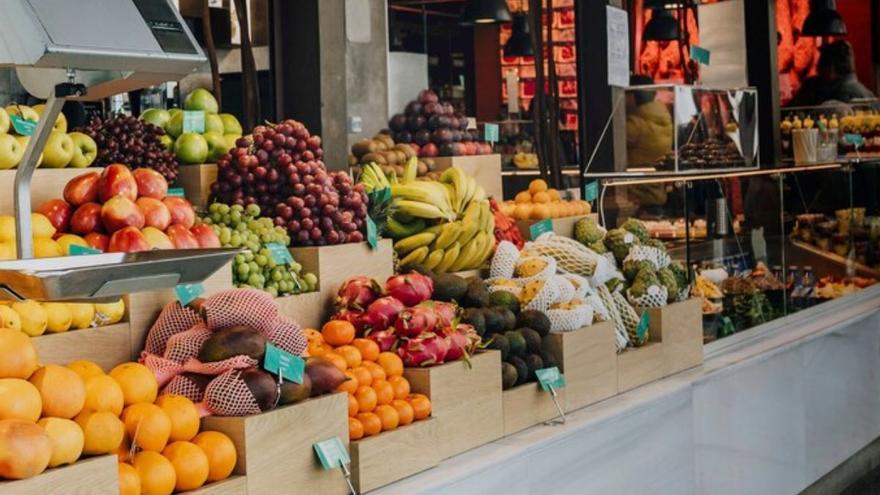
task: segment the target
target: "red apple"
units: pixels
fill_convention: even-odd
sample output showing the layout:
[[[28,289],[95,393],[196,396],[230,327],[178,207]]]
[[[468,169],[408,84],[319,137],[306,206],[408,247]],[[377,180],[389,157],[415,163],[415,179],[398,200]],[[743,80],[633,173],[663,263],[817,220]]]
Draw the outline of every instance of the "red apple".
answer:
[[[106,201],[102,207],[101,212],[101,219],[106,230],[111,233],[126,227],[134,227],[138,229],[143,228],[145,224],[145,218],[144,214],[134,201],[125,196],[115,196]]]
[[[151,197],[141,197],[135,203],[143,213],[145,218],[145,226],[154,227],[160,231],[164,231],[171,223],[171,214],[169,210],[162,201]]]
[[[170,212],[172,225],[181,225],[188,229],[194,225],[195,221],[195,213],[191,204],[184,198],[174,196],[170,196],[163,199],[163,202]]]
[[[103,233],[104,229],[101,217],[102,206],[96,203],[89,202],[78,207],[74,212],[71,218],[70,225],[71,231],[76,234],[83,236],[92,233]]]
[[[150,244],[138,228],[130,226],[116,231],[110,238],[107,252],[132,252],[147,251],[151,249]]]
[[[132,174],[136,182],[139,197],[146,197],[161,200],[167,196],[168,184],[165,178],[153,169],[145,168],[140,168],[133,171]]]
[[[98,196],[101,202],[105,203],[112,198],[116,196],[123,196],[128,198],[133,202],[137,199],[138,193],[138,187],[134,177],[129,169],[125,165],[119,164],[112,164],[104,169],[98,184]]]
[[[147,226],[142,231],[142,233],[147,240],[152,250],[153,249],[158,249],[163,250],[176,248],[175,246],[166,234],[156,228]]]
[[[63,192],[64,200],[75,208],[89,202],[96,202],[98,197],[98,186],[100,179],[100,174],[97,172],[90,172],[78,176],[70,180],[66,185]]]
[[[169,226],[165,234],[170,238],[176,249],[197,249],[200,247],[196,238],[189,229],[182,225],[176,224]]]
[[[70,206],[66,201],[59,199],[52,199],[45,202],[37,208],[37,212],[42,214],[47,217],[58,233],[64,233],[68,231],[72,214],[72,210]]]
[[[97,249],[103,252],[106,252],[108,247],[110,238],[104,234],[93,232],[84,236],[84,239],[89,246],[95,249]]]
[[[439,152],[437,146],[433,143],[428,143],[421,147],[420,156],[425,157],[434,157],[438,156]]]
[[[205,224],[194,225],[190,230],[198,242],[200,248],[220,248],[221,244],[218,236],[210,226]]]

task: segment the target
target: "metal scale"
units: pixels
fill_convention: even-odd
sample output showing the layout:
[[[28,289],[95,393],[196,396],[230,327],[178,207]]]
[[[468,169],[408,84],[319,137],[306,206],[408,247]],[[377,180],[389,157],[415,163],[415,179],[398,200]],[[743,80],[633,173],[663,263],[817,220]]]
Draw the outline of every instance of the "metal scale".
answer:
[[[237,253],[235,249],[171,250],[132,253],[116,253],[33,260],[30,184],[38,158],[66,99],[95,100],[181,78],[200,69],[206,62],[206,58],[170,0],[3,0],[0,18],[0,66],[15,67],[23,86],[34,96],[47,99],[46,106],[17,171],[14,185],[17,251],[20,260],[0,263],[0,299],[75,300],[108,299],[135,292],[169,288],[182,284],[201,282],[227,263]]]

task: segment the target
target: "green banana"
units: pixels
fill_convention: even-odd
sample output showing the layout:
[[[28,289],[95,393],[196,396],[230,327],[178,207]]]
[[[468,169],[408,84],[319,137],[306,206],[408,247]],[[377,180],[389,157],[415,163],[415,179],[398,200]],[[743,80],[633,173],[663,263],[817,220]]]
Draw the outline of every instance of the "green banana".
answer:
[[[399,262],[399,266],[404,267],[414,264],[419,264],[423,262],[427,257],[430,251],[428,246],[424,246],[415,250],[410,253]]]
[[[444,224],[443,225],[440,232],[434,242],[434,249],[444,250],[452,244],[458,238],[461,233],[461,228],[460,223],[456,222]]]
[[[436,234],[428,232],[422,232],[397,241],[394,245],[395,251],[399,254],[406,254],[424,246],[428,246],[436,238]]]
[[[420,219],[415,219],[414,221],[406,223],[401,222],[393,217],[388,217],[386,223],[387,229],[390,235],[393,239],[397,239],[411,236],[416,234],[425,230],[426,224],[424,220]]]
[[[434,249],[427,257],[424,261],[423,264],[427,269],[432,270],[436,268],[442,261],[444,257],[445,251],[442,249]]]
[[[434,271],[438,273],[446,273],[453,264],[458,258],[458,256],[461,250],[461,245],[456,241],[450,248],[446,250],[444,254],[443,259],[440,264],[435,267]]]

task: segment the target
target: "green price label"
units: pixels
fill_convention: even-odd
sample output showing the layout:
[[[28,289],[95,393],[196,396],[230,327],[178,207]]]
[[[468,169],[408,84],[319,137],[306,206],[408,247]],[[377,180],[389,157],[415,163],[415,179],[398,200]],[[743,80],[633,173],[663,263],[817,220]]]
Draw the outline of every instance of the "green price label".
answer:
[[[277,347],[267,342],[263,367],[267,371],[276,375],[280,375],[284,379],[297,383],[302,383],[305,364],[304,360]]]
[[[350,458],[348,452],[338,437],[333,438],[320,442],[314,444],[314,449],[321,463],[322,467],[326,470],[330,470],[339,468],[350,463]]]
[[[691,58],[701,64],[706,66],[710,65],[710,51],[706,49],[696,45],[691,46],[690,54]]]
[[[846,133],[843,137],[843,141],[848,144],[855,146],[864,146],[865,140],[863,136],[859,134],[851,133]]]
[[[636,328],[636,334],[639,340],[643,341],[647,338],[650,325],[650,315],[648,311],[644,311],[642,315],[638,324]]]
[[[541,386],[544,391],[548,392],[552,389],[559,390],[566,387],[566,381],[564,376],[557,367],[550,367],[552,368],[547,368],[536,370],[535,373]]]
[[[199,282],[194,284],[180,284],[175,287],[175,291],[176,297],[181,306],[186,306],[201,296],[205,291],[203,285]]]
[[[736,332],[735,326],[731,319],[726,316],[721,317],[722,327],[722,335],[726,336],[731,335]]]
[[[179,187],[177,188],[169,188],[167,192],[167,196],[172,197],[185,197],[185,192],[184,188]]]
[[[370,247],[370,248],[374,250],[378,248],[378,234],[377,227],[375,223],[369,215],[366,218],[367,241]]]
[[[275,243],[269,243],[264,246],[268,249],[273,260],[277,264],[292,264],[294,260],[288,248],[282,244],[277,242]]]
[[[100,254],[103,252],[99,250],[89,247],[82,246],[74,244],[70,244],[68,248],[68,255],[71,256],[89,255]]]
[[[37,126],[37,121],[26,119],[18,115],[9,115],[10,121],[16,133],[23,136],[32,136]]]
[[[541,235],[545,233],[553,231],[553,223],[551,219],[546,219],[539,222],[532,224],[529,229],[531,240],[535,240]]]
[[[585,201],[592,202],[598,198],[599,192],[598,181],[593,181],[584,185],[584,197]]]
[[[205,111],[183,111],[183,125],[182,129],[184,133],[195,133],[202,134],[205,130]]]
[[[496,124],[485,123],[484,126],[484,140],[493,144],[498,142],[500,137],[499,126]]]

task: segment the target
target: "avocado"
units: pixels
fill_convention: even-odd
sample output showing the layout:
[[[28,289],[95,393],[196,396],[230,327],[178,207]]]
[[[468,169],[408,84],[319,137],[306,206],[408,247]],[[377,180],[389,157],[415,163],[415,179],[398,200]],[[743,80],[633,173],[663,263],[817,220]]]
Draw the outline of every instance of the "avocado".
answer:
[[[275,379],[269,374],[255,367],[243,370],[240,375],[240,379],[245,383],[262,412],[275,408],[276,403],[277,391]]]
[[[525,384],[529,377],[529,368],[524,360],[517,356],[513,356],[507,361],[515,367],[517,375],[516,385]]]
[[[486,321],[482,311],[477,308],[466,308],[461,315],[461,322],[463,323],[472,325],[480,336],[483,336],[486,332]]]
[[[508,331],[504,333],[504,335],[510,343],[510,354],[513,356],[518,356],[523,355],[526,351],[527,347],[527,343],[522,333],[515,331]]]
[[[432,299],[446,302],[461,301],[468,290],[468,284],[463,278],[453,274],[436,274],[432,276],[434,290]]]
[[[501,315],[504,323],[504,331],[514,330],[516,327],[516,317],[514,313],[509,309],[505,307],[498,306],[492,308]]]
[[[536,354],[541,352],[542,345],[542,339],[538,332],[530,328],[521,328],[517,330],[524,338],[526,343],[527,351],[532,354]]]
[[[486,331],[489,334],[503,332],[505,328],[504,316],[493,308],[487,308],[482,310],[482,313],[485,321]]]
[[[518,373],[517,368],[513,365],[507,362],[502,362],[502,389],[506,390],[515,386],[518,380]]]
[[[487,344],[487,348],[500,351],[501,355],[501,360],[506,361],[509,355],[510,351],[510,344],[508,338],[503,334],[495,334]]]
[[[539,355],[535,354],[528,354],[523,359],[529,369],[528,381],[538,381],[535,373],[536,371],[545,367],[545,365],[542,359]]]
[[[422,264],[411,264],[406,266],[403,273],[411,273],[415,272],[429,277],[433,277],[433,272]]]
[[[549,334],[551,329],[551,323],[548,317],[543,312],[535,310],[527,310],[520,313],[517,318],[517,326],[530,328],[538,332],[542,336]]]
[[[215,331],[202,345],[198,357],[201,362],[217,362],[240,355],[246,355],[261,363],[265,354],[266,338],[257,330],[244,326],[234,326]]]
[[[464,307],[468,307],[483,308],[489,306],[489,293],[484,281],[478,277],[472,277],[467,280],[468,287],[465,295],[459,303]]]
[[[507,291],[499,290],[498,291],[492,292],[489,297],[489,304],[492,306],[501,306],[507,308],[515,314],[519,313],[520,309],[519,299],[513,294]]]
[[[297,403],[309,398],[311,395],[311,380],[307,374],[303,373],[302,379],[304,380],[299,384],[290,381],[284,380],[281,386],[281,397],[278,405],[285,405]]]
[[[546,350],[542,350],[541,354],[540,354],[544,364],[544,367],[547,368],[558,367],[559,364],[554,354]]]

